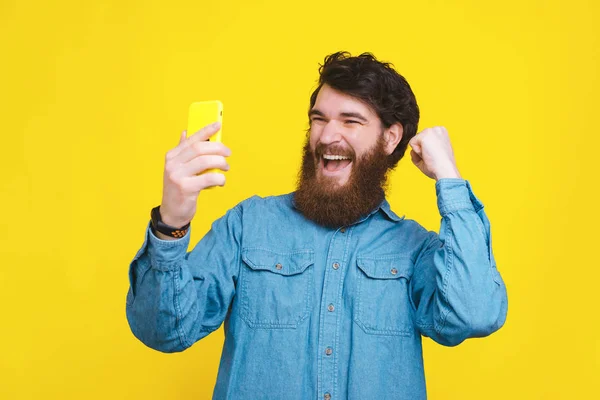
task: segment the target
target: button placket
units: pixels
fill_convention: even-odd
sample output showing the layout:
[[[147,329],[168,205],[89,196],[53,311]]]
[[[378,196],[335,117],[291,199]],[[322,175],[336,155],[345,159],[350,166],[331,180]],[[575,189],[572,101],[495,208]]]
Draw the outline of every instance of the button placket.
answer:
[[[322,328],[319,335],[319,343],[324,347],[320,347],[322,352],[319,357],[323,361],[319,363],[319,374],[318,389],[323,395],[326,400],[331,399],[331,394],[334,389],[335,381],[335,376],[338,371],[336,364],[337,357],[333,347],[336,343],[336,333],[339,328],[340,319],[336,308],[341,302],[340,286],[344,279],[345,270],[341,269],[342,263],[347,262],[345,258],[351,235],[347,228],[340,228],[338,231],[333,233],[329,246],[329,254],[327,262],[332,270],[326,269],[325,275],[324,290],[321,298],[322,304],[320,321]]]

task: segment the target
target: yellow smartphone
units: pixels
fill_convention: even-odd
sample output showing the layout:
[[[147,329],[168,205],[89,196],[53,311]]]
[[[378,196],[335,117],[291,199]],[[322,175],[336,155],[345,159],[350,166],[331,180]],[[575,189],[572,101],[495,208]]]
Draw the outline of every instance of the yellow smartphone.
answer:
[[[209,101],[193,102],[189,108],[188,118],[187,135],[188,137],[194,134],[202,128],[215,122],[222,122],[223,108],[222,102],[218,100],[213,100]],[[221,137],[222,125],[221,129],[208,140],[212,141],[221,142]]]
[[[190,105],[188,114],[187,137],[189,137],[201,129],[215,122],[221,122],[221,127],[218,132],[211,136],[208,140],[212,142],[222,142],[222,128],[223,106],[222,102],[218,100],[207,101],[195,102]],[[205,170],[204,173],[211,172],[223,172],[223,171],[216,169]]]

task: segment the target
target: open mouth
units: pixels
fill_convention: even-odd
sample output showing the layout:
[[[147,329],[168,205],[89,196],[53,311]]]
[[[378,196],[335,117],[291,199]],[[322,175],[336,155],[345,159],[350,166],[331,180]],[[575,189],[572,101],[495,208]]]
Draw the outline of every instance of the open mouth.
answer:
[[[334,155],[330,155],[326,154],[321,157],[320,163],[323,171],[328,174],[336,174],[346,169],[352,162],[351,158],[346,156]]]

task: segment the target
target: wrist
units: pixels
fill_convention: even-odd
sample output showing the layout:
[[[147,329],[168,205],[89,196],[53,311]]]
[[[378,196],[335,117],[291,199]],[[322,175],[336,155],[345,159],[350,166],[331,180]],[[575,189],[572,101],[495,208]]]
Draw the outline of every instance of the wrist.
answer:
[[[180,238],[186,235],[191,223],[182,223],[175,220],[164,219],[159,206],[156,207],[151,210],[151,218],[152,228],[155,233],[156,231],[156,236],[159,237],[158,233],[161,233],[165,236],[175,238]],[[166,217],[168,218],[168,214]]]
[[[459,172],[457,168],[453,167],[439,172],[434,174],[436,181],[440,180],[441,179],[450,178],[463,179]]]
[[[160,216],[161,221],[165,224],[179,229],[185,226],[189,223],[192,221],[186,220],[188,221],[184,221],[180,219],[172,217],[168,214],[164,212],[162,207],[159,206],[159,209],[158,209]]]

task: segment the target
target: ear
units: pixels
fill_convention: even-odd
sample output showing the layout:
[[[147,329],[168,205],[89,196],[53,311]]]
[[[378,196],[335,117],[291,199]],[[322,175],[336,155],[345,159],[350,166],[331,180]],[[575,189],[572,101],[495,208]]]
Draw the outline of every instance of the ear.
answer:
[[[399,122],[394,124],[384,131],[384,139],[386,143],[385,146],[386,152],[389,156],[394,151],[398,144],[401,140],[403,135],[403,127]]]

